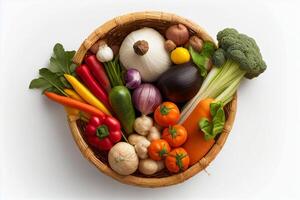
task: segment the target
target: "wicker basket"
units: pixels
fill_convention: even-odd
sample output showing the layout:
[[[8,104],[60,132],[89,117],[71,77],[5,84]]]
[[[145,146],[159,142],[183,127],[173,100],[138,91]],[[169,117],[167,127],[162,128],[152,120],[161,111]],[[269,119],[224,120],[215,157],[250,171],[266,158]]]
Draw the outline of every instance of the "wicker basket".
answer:
[[[236,96],[225,108],[227,119],[224,130],[219,136],[213,146],[205,156],[197,163],[192,166],[187,170],[181,173],[173,175],[166,170],[161,171],[154,175],[150,176],[143,175],[138,172],[128,176],[123,176],[116,173],[108,166],[107,155],[104,154],[94,149],[87,144],[82,134],[86,125],[75,116],[68,116],[68,120],[73,137],[83,155],[102,172],[107,175],[123,183],[144,187],[158,187],[167,186],[183,182],[207,167],[220,151],[225,143],[234,121],[236,110]],[[137,12],[114,18],[96,29],[82,44],[76,54],[73,60],[76,64],[81,64],[82,61],[85,55],[91,46],[100,39],[105,38],[109,45],[120,45],[127,34],[134,30],[144,27],[150,27],[154,28],[163,34],[167,27],[173,24],[181,23],[188,27],[191,34],[200,36],[203,40],[213,41],[213,39],[205,32],[203,28],[192,22],[176,15],[160,12]]]

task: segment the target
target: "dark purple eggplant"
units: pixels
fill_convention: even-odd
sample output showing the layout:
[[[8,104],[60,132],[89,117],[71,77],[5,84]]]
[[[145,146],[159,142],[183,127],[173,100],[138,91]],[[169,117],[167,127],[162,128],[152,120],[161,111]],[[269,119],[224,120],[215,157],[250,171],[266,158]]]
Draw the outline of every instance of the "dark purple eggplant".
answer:
[[[165,72],[160,76],[157,82],[157,86],[159,89],[163,97],[175,103],[183,103],[189,100],[194,97],[199,90],[202,84],[203,80],[197,68],[194,64],[189,62],[184,64],[179,65],[175,65]]]

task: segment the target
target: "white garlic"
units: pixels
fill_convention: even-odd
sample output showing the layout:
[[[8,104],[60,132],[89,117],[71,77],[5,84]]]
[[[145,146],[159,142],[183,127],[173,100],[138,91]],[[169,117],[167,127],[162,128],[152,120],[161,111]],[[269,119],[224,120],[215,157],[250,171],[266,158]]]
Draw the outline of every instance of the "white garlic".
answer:
[[[107,62],[112,60],[113,58],[113,52],[111,48],[105,43],[104,43],[100,45],[98,51],[96,55],[97,59],[101,62]]]

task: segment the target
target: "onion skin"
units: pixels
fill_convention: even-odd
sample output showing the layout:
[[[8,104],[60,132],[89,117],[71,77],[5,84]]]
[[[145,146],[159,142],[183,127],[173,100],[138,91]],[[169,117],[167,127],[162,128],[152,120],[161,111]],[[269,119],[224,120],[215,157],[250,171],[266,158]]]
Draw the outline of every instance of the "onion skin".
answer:
[[[157,86],[161,92],[163,97],[166,98],[175,103],[183,103],[189,100],[195,96],[199,90],[202,84],[203,80],[198,70],[195,65],[189,62],[184,64],[179,65],[175,65],[161,75],[157,82]]]
[[[143,84],[142,83],[139,87],[134,90],[132,97],[135,108],[140,111],[143,115],[147,115],[153,112],[156,108],[156,107],[160,105],[162,101],[162,98],[160,92],[154,85],[147,83]]]
[[[141,85],[141,77],[139,71],[135,69],[128,69],[126,73],[125,79],[126,85],[127,88],[131,89],[135,89]]]

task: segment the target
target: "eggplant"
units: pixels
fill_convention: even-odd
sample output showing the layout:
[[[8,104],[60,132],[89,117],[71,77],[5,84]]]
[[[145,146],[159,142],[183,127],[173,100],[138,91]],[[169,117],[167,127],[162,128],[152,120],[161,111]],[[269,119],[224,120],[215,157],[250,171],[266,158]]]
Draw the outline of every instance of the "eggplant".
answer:
[[[189,100],[194,97],[199,90],[203,82],[203,79],[198,70],[196,66],[193,63],[189,62],[187,63],[173,66],[168,70],[162,74],[159,78],[157,82],[157,86],[159,89],[163,97],[175,103],[183,103]]]

